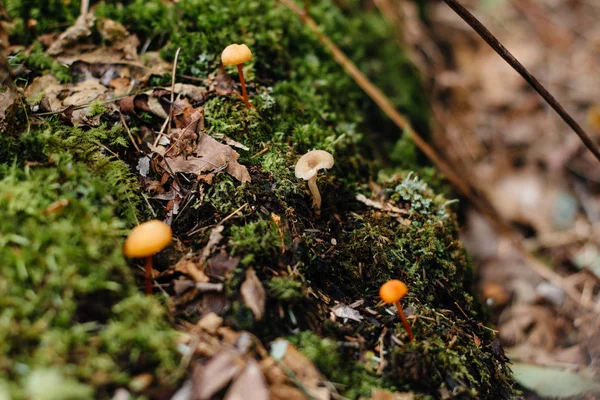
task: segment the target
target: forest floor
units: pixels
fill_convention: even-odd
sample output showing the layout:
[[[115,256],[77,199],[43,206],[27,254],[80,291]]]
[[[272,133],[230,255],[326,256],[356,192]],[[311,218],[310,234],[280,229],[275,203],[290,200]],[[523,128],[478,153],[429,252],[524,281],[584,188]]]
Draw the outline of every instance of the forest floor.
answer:
[[[319,26],[389,98],[423,136],[430,137],[465,180],[485,194],[503,219],[525,235],[528,250],[549,263],[560,278],[551,284],[539,277],[467,201],[446,200],[454,192],[404,132],[390,122],[305,25],[306,21],[276,1],[154,1],[92,2],[91,13],[80,12],[78,2],[51,1],[40,6],[17,0],[8,2],[3,35],[16,89],[5,90],[0,100],[0,214],[0,290],[0,399],[45,398],[302,399],[512,398],[518,394],[501,343],[507,346],[519,383],[541,395],[558,394],[548,378],[579,395],[599,390],[595,361],[600,350],[596,304],[600,251],[594,239],[596,211],[594,161],[537,97],[443,5],[427,7],[420,19],[414,6],[385,1],[312,2],[310,14]],[[577,106],[577,120],[590,116],[590,129],[599,129],[598,95],[591,84],[598,61],[592,29],[597,6],[577,1],[583,22],[558,29],[548,38],[539,20],[545,11],[502,4],[481,10],[491,28],[513,23],[505,44],[518,43],[544,82],[556,82],[558,97]],[[143,262],[124,259],[121,250],[124,234],[137,223],[157,217],[172,226],[175,243],[154,258],[154,296],[142,296]],[[298,157],[316,147],[334,154],[335,166],[317,181],[324,199],[321,213],[314,211],[306,184],[293,176]],[[410,294],[402,301],[416,340],[411,342],[394,309],[379,300],[379,286],[393,277],[407,282]],[[232,42],[248,43],[254,58],[243,67],[252,107],[241,101],[238,70],[220,65],[220,51]],[[466,242],[475,262],[480,289],[498,332],[487,325],[490,315],[474,294],[474,269],[460,239]],[[548,4],[548,19],[565,11],[555,4]],[[538,41],[524,41],[534,26]],[[560,56],[546,41],[564,46]],[[542,69],[550,59],[558,70]]]

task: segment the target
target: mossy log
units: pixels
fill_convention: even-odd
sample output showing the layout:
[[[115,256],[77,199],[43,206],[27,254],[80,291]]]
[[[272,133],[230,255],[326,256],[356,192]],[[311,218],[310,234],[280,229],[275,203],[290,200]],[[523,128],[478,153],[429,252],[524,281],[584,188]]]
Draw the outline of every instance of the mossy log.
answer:
[[[307,355],[346,398],[369,397],[373,388],[414,393],[417,398],[466,398],[509,399],[514,395],[511,371],[473,290],[473,270],[459,237],[454,203],[445,199],[443,180],[427,165],[407,137],[393,127],[294,15],[273,0],[236,1],[184,0],[173,3],[137,0],[94,4],[95,15],[118,21],[170,62],[180,47],[177,81],[208,77],[219,70],[219,53],[229,43],[247,43],[255,57],[243,67],[253,108],[248,109],[236,95],[212,96],[193,106],[204,109],[204,134],[230,138],[248,147],[238,161],[249,169],[251,182],[242,184],[226,173],[216,174],[210,183],[179,179],[188,203],[171,223],[178,243],[156,260],[156,270],[167,271],[184,253],[196,258],[207,243],[213,226],[224,226],[216,249],[240,260],[225,282],[220,313],[229,327],[252,332],[266,346],[276,337],[285,337]],[[151,374],[152,384],[136,395],[161,398],[179,386],[186,374],[175,345],[176,326],[198,320],[208,309],[180,306],[173,292],[173,277],[161,281],[165,290],[148,298],[141,294],[142,279],[136,263],[127,262],[120,251],[125,233],[138,221],[165,216],[164,201],[145,198],[136,167],[138,159],[117,113],[99,111],[101,124],[97,129],[74,127],[56,115],[36,116],[25,101],[18,101],[6,111],[0,141],[0,398],[110,398],[118,387],[127,387],[135,375]],[[312,2],[311,13],[324,30],[394,102],[422,131],[427,129],[427,103],[421,91],[417,73],[392,39],[392,31],[376,12],[364,8],[359,1],[345,1],[343,8],[329,1]],[[73,79],[70,71],[45,54],[43,44],[33,42],[39,34],[59,31],[75,21],[79,8],[77,2],[12,0],[7,2],[12,43],[30,47],[10,58],[23,80],[50,73],[64,80]],[[306,183],[294,178],[294,162],[311,148],[332,152],[336,165],[317,180],[322,199],[321,215],[315,213]],[[378,298],[379,285],[390,279],[402,279],[410,288],[403,304],[411,322],[415,340],[409,343],[400,321]],[[240,286],[251,267],[267,291],[266,309],[260,322],[241,298]],[[333,305],[360,302],[361,321],[330,318]],[[126,116],[135,135],[141,126],[159,126],[163,121],[149,115]],[[341,346],[347,336],[361,341],[361,348]],[[154,77],[150,84],[170,85],[170,75]]]

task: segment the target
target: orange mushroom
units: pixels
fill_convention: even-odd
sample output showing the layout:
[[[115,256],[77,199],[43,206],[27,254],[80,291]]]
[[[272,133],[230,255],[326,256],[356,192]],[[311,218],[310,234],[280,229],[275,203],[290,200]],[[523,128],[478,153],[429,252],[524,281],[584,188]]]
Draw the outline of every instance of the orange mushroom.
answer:
[[[246,44],[231,44],[224,49],[221,55],[222,64],[225,66],[236,65],[237,67],[241,85],[244,102],[247,108],[252,107],[248,99],[242,66],[241,64],[252,59],[252,53]]]
[[[408,288],[402,281],[398,280],[390,280],[382,285],[380,288],[379,294],[382,300],[386,303],[395,305],[397,309],[399,315],[404,327],[407,332],[409,339],[409,341],[413,341],[413,336],[412,331],[401,306],[400,301],[408,292]]]
[[[132,229],[125,241],[123,251],[126,257],[133,258],[146,258],[145,269],[145,292],[148,296],[152,294],[152,261],[153,255],[161,251],[171,243],[172,239],[172,231],[170,226],[163,222],[158,220],[152,220],[141,224]]]

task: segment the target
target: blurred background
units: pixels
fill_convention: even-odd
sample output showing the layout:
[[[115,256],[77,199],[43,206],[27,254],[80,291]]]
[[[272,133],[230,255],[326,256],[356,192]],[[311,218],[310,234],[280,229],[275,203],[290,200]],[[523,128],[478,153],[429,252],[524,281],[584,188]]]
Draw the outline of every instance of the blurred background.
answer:
[[[443,2],[414,3],[396,0],[373,0],[374,5],[398,28],[399,39],[411,49],[411,57],[422,73],[430,98],[435,121],[433,128],[436,147],[463,179],[479,190],[495,208],[502,222],[511,224],[522,236],[526,249],[540,261],[536,268],[544,267],[553,272],[554,281],[544,280],[532,265],[467,201],[462,201],[463,239],[471,254],[480,280],[479,291],[489,306],[501,340],[523,385],[529,387],[526,398],[560,397],[562,388],[571,386],[580,398],[595,398],[584,394],[585,387],[599,377],[600,338],[599,323],[600,230],[600,170],[598,162],[568,127],[532,89],[464,22]],[[485,0],[463,2],[542,83],[598,143],[600,133],[600,2],[596,0]]]

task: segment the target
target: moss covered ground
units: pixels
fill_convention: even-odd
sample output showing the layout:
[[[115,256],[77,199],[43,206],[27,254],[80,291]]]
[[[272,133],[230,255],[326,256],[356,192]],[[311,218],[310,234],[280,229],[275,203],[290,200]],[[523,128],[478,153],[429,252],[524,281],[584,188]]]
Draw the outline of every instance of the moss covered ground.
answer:
[[[471,265],[460,242],[452,203],[439,193],[441,179],[423,161],[411,142],[391,125],[291,12],[273,0],[236,1],[184,0],[174,3],[137,0],[94,4],[95,15],[119,21],[147,47],[171,61],[179,47],[178,81],[187,82],[185,76],[205,78],[219,69],[219,54],[229,42],[247,43],[255,57],[243,67],[254,109],[249,109],[235,96],[214,96],[203,101],[206,133],[216,137],[227,136],[249,147],[238,160],[248,167],[253,182],[241,184],[227,174],[217,174],[212,183],[182,184],[191,201],[172,226],[178,242],[175,252],[195,254],[207,243],[211,226],[223,222],[223,249],[242,260],[226,283],[228,305],[222,311],[226,325],[251,331],[265,343],[283,336],[299,347],[346,398],[368,397],[373,387],[412,392],[422,398],[511,398],[512,380],[503,353],[485,322],[484,310],[473,296]],[[120,252],[125,233],[139,221],[151,218],[151,208],[164,218],[163,202],[142,199],[132,148],[119,119],[106,113],[99,128],[74,128],[56,115],[37,117],[17,103],[9,110],[0,139],[0,388],[0,398],[106,398],[141,374],[151,374],[153,383],[135,396],[158,399],[178,387],[187,372],[180,369],[175,343],[176,329],[183,321],[195,322],[201,315],[174,311],[169,291],[148,298],[141,295],[137,264],[127,262]],[[392,39],[392,31],[374,10],[366,11],[358,1],[345,1],[343,8],[329,1],[315,1],[310,12],[327,33],[420,129],[427,129],[427,106],[415,70]],[[12,65],[24,67],[16,84],[24,86],[35,76],[52,72],[62,81],[70,79],[68,70],[43,54],[43,45],[34,41],[40,34],[62,31],[78,17],[78,2],[7,0],[11,43],[30,48],[12,56]],[[303,153],[316,147],[333,153],[336,166],[318,179],[324,203],[320,217],[314,213],[306,185],[295,178],[292,166]],[[378,286],[392,278],[404,280],[411,290],[403,303],[411,318],[416,341],[408,343],[399,319],[377,300]],[[247,268],[253,267],[267,291],[266,316],[258,323],[241,299],[239,289]],[[349,304],[359,300],[375,313],[358,322],[330,319],[330,310],[337,302]],[[405,210],[401,216],[373,209],[356,200],[358,193]],[[157,124],[155,116],[131,117],[130,126]],[[349,337],[361,338],[363,350],[339,345]],[[150,82],[155,84],[171,82],[167,74]],[[381,353],[388,364],[377,373]],[[33,29],[26,26],[31,17],[40,21]],[[157,268],[168,269],[169,261],[159,262]],[[380,343],[383,328],[391,332]]]

